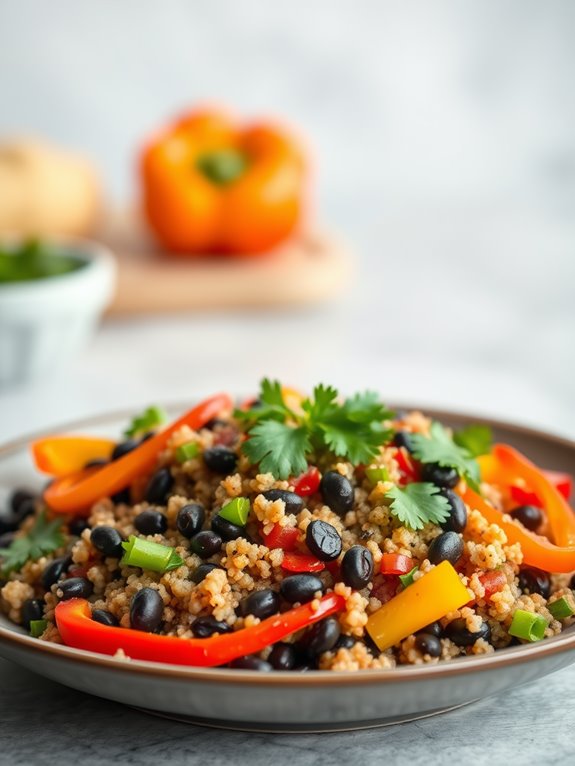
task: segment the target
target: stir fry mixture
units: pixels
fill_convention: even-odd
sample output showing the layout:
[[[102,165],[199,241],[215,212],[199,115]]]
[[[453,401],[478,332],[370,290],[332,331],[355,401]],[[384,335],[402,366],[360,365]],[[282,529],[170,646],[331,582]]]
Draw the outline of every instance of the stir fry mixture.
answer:
[[[195,666],[226,667],[264,671],[365,670],[444,661],[467,655],[485,655],[514,644],[533,642],[558,634],[574,620],[575,516],[568,504],[571,477],[539,468],[510,445],[492,444],[490,429],[477,424],[455,432],[419,412],[392,412],[370,391],[343,400],[331,386],[318,385],[309,398],[276,382],[264,380],[257,398],[236,408],[228,395],[214,395],[168,426],[162,410],[153,406],[134,419],[121,441],[65,435],[42,439],[31,446],[37,468],[51,477],[40,498],[25,490],[13,492],[10,511],[0,519],[1,610],[38,639],[120,657]]]

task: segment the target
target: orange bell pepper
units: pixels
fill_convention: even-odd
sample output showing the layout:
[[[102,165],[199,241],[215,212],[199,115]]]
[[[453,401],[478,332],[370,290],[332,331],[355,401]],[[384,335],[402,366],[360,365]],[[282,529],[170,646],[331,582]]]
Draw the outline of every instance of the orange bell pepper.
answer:
[[[47,437],[36,441],[32,446],[32,452],[36,467],[42,472],[58,477],[68,475],[83,469],[89,461],[99,459],[109,459],[116,443],[112,440],[88,437],[60,435]]]
[[[88,515],[92,504],[102,497],[110,496],[125,488],[136,478],[153,469],[159,452],[165,447],[173,433],[185,425],[193,429],[201,428],[204,424],[224,411],[233,409],[233,402],[227,394],[218,394],[207,399],[186,413],[166,429],[140,444],[137,448],[115,461],[100,468],[83,470],[69,476],[65,476],[52,482],[44,492],[44,501],[56,513],[68,513],[79,516]]]
[[[366,626],[367,631],[378,647],[382,651],[394,645],[406,637],[443,617],[448,613],[468,603],[470,599],[470,593],[461,581],[456,571],[449,562],[443,561],[418,580],[387,602],[369,617]]]
[[[575,546],[575,514],[562,494],[547,476],[527,458],[511,446],[503,444],[497,444],[493,446],[492,455],[495,465],[491,467],[491,473],[490,480],[497,484],[505,484],[512,485],[517,478],[523,479],[528,487],[540,498],[547,513],[549,523],[555,543],[560,546]]]
[[[182,255],[218,253],[253,255],[269,250],[289,236],[295,229],[302,215],[305,175],[303,156],[293,137],[276,126],[264,123],[238,127],[224,112],[214,110],[191,112],[170,126],[148,144],[141,156],[141,172],[144,212],[151,228],[162,245],[172,253]]]
[[[489,523],[497,524],[506,534],[510,544],[520,543],[523,553],[523,560],[525,564],[530,565],[551,573],[567,573],[575,570],[575,547],[555,545],[545,538],[529,531],[518,522],[487,503],[482,497],[469,488],[462,491],[459,486],[457,490],[464,501],[470,508],[479,510]]]

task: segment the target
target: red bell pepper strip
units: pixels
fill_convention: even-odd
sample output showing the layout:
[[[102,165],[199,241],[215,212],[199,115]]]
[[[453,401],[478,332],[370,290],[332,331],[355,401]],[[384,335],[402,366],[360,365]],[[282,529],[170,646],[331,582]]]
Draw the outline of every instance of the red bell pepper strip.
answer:
[[[281,565],[284,570],[292,572],[317,572],[322,571],[326,568],[326,564],[311,554],[292,552],[286,552]]]
[[[268,548],[280,548],[286,551],[292,551],[296,546],[300,533],[296,527],[285,526],[283,527],[276,523],[268,535],[263,535],[264,543]]]
[[[306,472],[294,480],[294,492],[302,497],[311,495],[318,491],[321,479],[321,475],[317,467],[311,466]]]
[[[543,508],[543,503],[539,497],[533,492],[521,486],[515,485],[511,485],[509,488],[510,497],[517,506],[529,505],[538,507],[539,508]]]
[[[405,448],[400,447],[396,449],[395,460],[397,461],[401,476],[401,483],[405,484],[413,481],[417,481],[419,477],[419,469]]]
[[[72,599],[58,603],[55,610],[56,623],[62,639],[66,645],[79,649],[112,655],[121,649],[132,659],[192,666],[214,667],[225,664],[239,657],[255,653],[324,618],[343,609],[345,604],[343,597],[330,593],[319,599],[319,607],[314,611],[310,602],[264,620],[257,625],[227,634],[222,634],[203,639],[166,636],[125,628],[107,626],[92,620],[90,603],[83,599]]]
[[[233,402],[227,394],[218,394],[204,401],[186,413],[163,431],[143,442],[135,449],[115,461],[95,470],[88,469],[56,480],[50,484],[44,493],[45,502],[54,512],[71,514],[75,516],[88,515],[91,505],[102,497],[110,496],[127,487],[135,478],[152,470],[154,466],[159,452],[164,449],[171,436],[184,425],[196,430],[223,411],[233,407]]]
[[[573,483],[573,479],[571,475],[563,472],[548,470],[542,470],[541,472],[548,480],[561,494],[568,502],[572,492]]]
[[[397,554],[387,553],[382,556],[380,564],[380,573],[384,575],[401,575],[409,573],[416,565],[415,559],[402,554]]]
[[[533,492],[542,500],[553,536],[555,543],[559,546],[575,546],[575,515],[564,497],[542,472],[539,468],[511,446],[497,443],[493,448],[492,454],[502,468],[502,472],[507,475],[522,478]]]
[[[575,547],[555,545],[545,538],[529,531],[521,524],[487,503],[482,497],[469,488],[464,491],[457,489],[464,502],[474,509],[479,510],[489,523],[497,524],[506,534],[510,544],[520,543],[523,554],[524,563],[551,573],[567,573],[575,570]]]

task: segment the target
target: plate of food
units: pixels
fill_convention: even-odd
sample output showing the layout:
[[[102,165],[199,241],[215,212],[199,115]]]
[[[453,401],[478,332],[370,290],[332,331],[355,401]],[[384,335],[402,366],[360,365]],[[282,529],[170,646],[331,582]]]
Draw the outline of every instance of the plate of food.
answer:
[[[575,443],[543,432],[457,413],[388,408],[373,391],[342,398],[332,386],[318,385],[309,396],[265,379],[256,397],[241,404],[220,393],[193,407],[151,407],[142,413],[110,414],[18,440],[0,448],[0,488],[6,508],[0,520],[0,654],[42,675],[82,691],[184,721],[237,729],[279,731],[328,731],[386,725],[449,710],[546,675],[575,661],[575,605],[571,577],[575,569],[575,517],[569,505]]]

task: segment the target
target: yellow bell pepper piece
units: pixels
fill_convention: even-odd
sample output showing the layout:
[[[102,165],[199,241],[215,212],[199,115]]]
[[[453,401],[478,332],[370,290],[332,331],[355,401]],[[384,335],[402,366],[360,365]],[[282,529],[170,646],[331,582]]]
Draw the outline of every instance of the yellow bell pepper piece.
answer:
[[[92,437],[70,436],[51,436],[35,441],[31,446],[33,457],[38,470],[56,477],[62,477],[76,472],[84,468],[89,461],[99,459],[109,459],[116,443],[112,440]]]
[[[469,602],[473,597],[463,584],[453,566],[448,561],[444,561],[384,605],[376,612],[369,617],[366,627],[369,634],[381,652],[394,645],[403,639]]]

